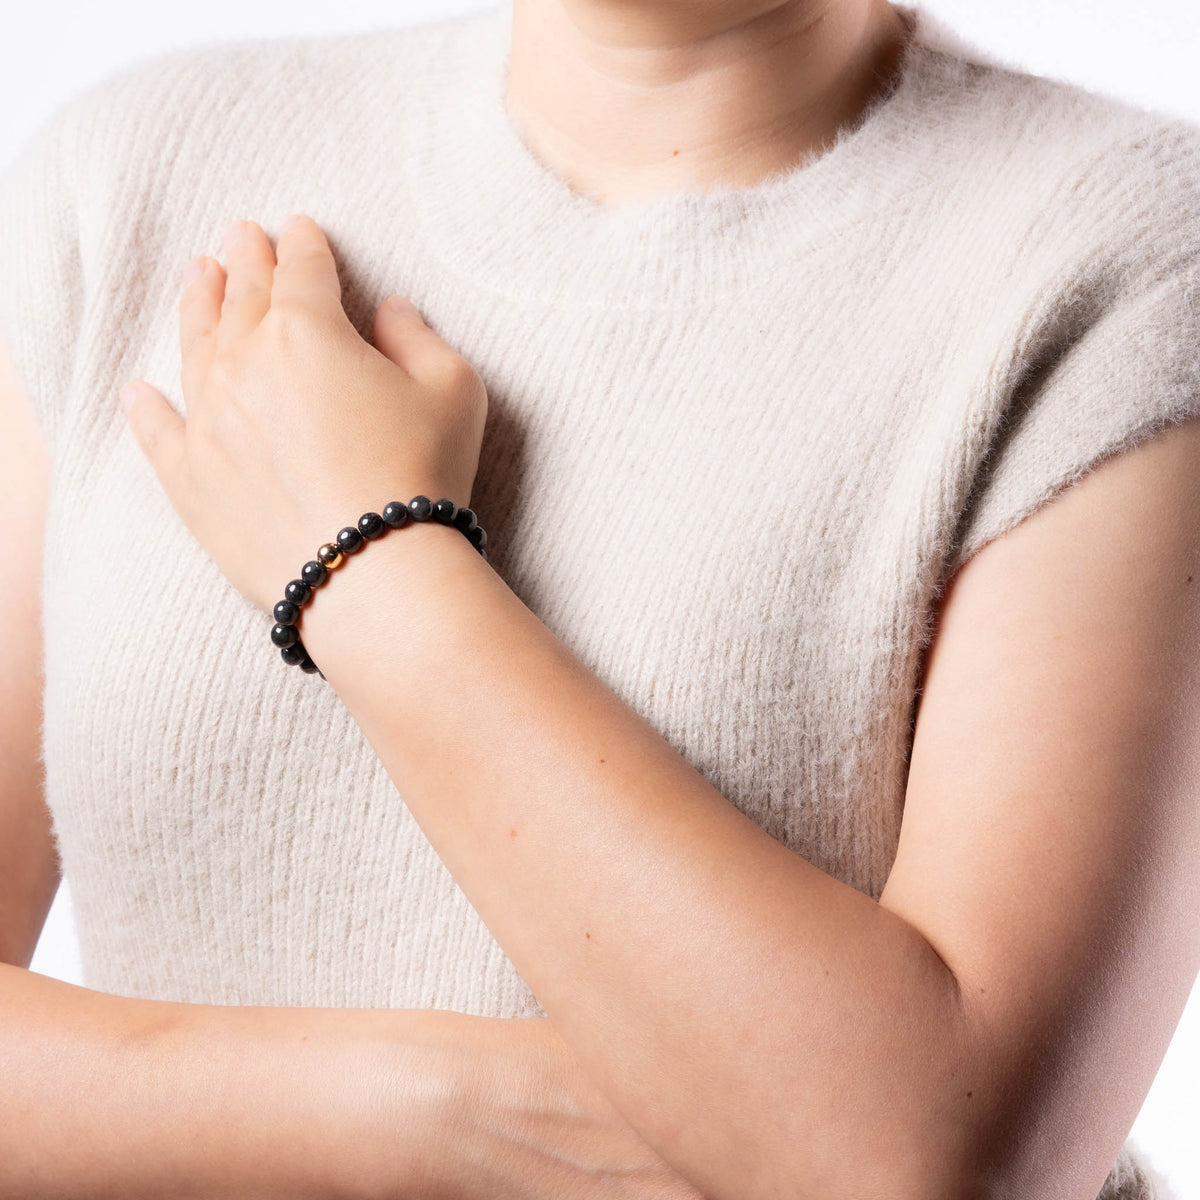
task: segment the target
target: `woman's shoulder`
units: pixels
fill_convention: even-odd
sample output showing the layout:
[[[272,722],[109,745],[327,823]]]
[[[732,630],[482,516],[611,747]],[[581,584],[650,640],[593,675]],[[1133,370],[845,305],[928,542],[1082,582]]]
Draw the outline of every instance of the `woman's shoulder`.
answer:
[[[71,107],[135,106],[154,98],[173,110],[195,93],[192,88],[223,90],[231,103],[277,86],[303,82],[347,91],[360,81],[369,88],[379,72],[397,71],[401,77],[421,64],[430,47],[479,22],[470,15],[340,34],[282,34],[274,36],[240,36],[158,51],[119,67],[79,92],[69,103]],[[300,92],[291,98],[301,106],[310,98]]]
[[[92,189],[118,174],[168,175],[195,155],[211,163],[289,141],[289,149],[301,158],[312,143],[350,137],[375,117],[396,117],[438,49],[473,20],[462,17],[339,35],[296,35],[234,38],[157,52],[116,69],[73,94],[49,114],[23,151],[22,157],[57,156],[66,160],[65,173]]]
[[[989,363],[986,435],[973,443],[976,466],[971,495],[947,563],[947,578],[988,541],[999,536],[1103,460],[1197,410],[1196,382],[1200,364],[1200,125],[1189,119],[1064,79],[1038,74],[934,38],[925,65],[941,136],[929,139],[929,157],[938,156],[936,201],[929,208],[930,236],[944,255],[938,276],[972,316],[971,336],[987,339]]]
[[[930,142],[936,173],[965,216],[974,209],[998,235],[1005,226],[1043,248],[1057,240],[1064,251],[1100,252],[1108,259],[1159,253],[1171,260],[1182,254],[1200,259],[1200,121],[1055,76],[1037,73],[969,43],[951,26],[919,7],[920,66],[914,73],[909,109],[912,119],[932,122]]]

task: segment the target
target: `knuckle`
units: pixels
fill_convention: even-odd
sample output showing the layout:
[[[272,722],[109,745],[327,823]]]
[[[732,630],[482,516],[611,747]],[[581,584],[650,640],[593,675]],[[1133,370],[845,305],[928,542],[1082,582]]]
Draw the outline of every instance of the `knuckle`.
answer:
[[[220,305],[216,305],[211,294],[202,294],[193,286],[185,290],[179,302],[180,327],[193,335],[202,335],[212,332],[220,315]]]
[[[237,356],[230,347],[219,347],[213,357],[209,371],[209,379],[220,391],[232,391],[237,385],[241,372],[240,363]]]
[[[304,248],[300,246],[293,246],[286,255],[279,257],[274,272],[275,280],[285,279],[296,270],[298,264],[303,261],[305,254]]]
[[[328,357],[336,353],[335,333],[326,314],[308,298],[283,300],[269,311],[262,327],[269,360],[288,362],[298,372],[307,369],[322,370],[327,367]]]
[[[462,355],[455,353],[448,353],[438,365],[437,383],[448,392],[463,400],[476,400],[483,389],[482,381],[472,364]]]
[[[324,248],[306,240],[292,246],[288,253],[280,259],[275,269],[276,278],[287,278],[294,273],[311,271],[313,263],[319,261]]]
[[[312,304],[302,297],[285,293],[273,299],[269,311],[269,330],[275,338],[287,341],[310,334],[315,323],[315,314]]]

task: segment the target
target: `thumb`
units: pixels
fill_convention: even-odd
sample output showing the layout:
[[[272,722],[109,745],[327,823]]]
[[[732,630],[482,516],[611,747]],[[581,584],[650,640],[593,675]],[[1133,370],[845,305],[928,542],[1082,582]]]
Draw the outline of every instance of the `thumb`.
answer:
[[[184,450],[185,422],[174,410],[163,395],[143,380],[129,382],[121,389],[119,399],[133,434],[144,454],[150,461],[163,487],[172,499],[178,489],[180,470]]]
[[[377,309],[374,322],[374,347],[415,378],[421,377],[439,360],[452,352],[446,342],[425,323],[419,309],[403,296],[394,295],[387,298]]]

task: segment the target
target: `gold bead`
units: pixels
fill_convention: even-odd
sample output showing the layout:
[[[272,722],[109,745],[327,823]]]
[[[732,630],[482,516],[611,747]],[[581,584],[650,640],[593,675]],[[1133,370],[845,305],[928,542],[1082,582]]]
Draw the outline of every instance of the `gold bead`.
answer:
[[[344,552],[334,543],[325,543],[318,548],[317,558],[327,569],[332,570],[341,565],[344,559]]]

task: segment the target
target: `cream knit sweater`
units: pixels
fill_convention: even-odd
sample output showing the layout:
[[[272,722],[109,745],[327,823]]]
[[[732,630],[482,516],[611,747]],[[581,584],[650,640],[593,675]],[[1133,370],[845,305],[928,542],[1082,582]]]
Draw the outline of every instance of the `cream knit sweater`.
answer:
[[[232,42],[158,57],[106,80],[60,110],[7,173],[0,202],[0,321],[54,457],[44,568],[45,756],[49,804],[76,911],[87,985],[123,995],[222,1004],[432,1007],[516,1018],[543,1010],[421,833],[364,736],[324,681],[284,667],[267,642],[263,615],[230,586],[173,511],[116,404],[120,383],[145,376],[183,410],[176,329],[178,270],[192,253],[217,254],[229,218],[255,218],[272,234],[289,211],[307,211],[327,230],[338,257],[349,315],[366,337],[377,302],[398,289],[481,371],[491,402],[473,503],[489,533],[490,563],[558,637],[759,825],[814,864],[875,898],[885,884],[900,829],[915,692],[934,602],[953,569],[1097,463],[1200,408],[1200,127],[991,60],[918,7],[899,7],[914,29],[897,88],[820,158],[749,189],[670,194],[609,210],[573,192],[529,150],[501,101],[511,14],[505,4],[474,15],[364,35]],[[1144,1200],[1169,1194],[1127,1143],[1101,1195]]]

